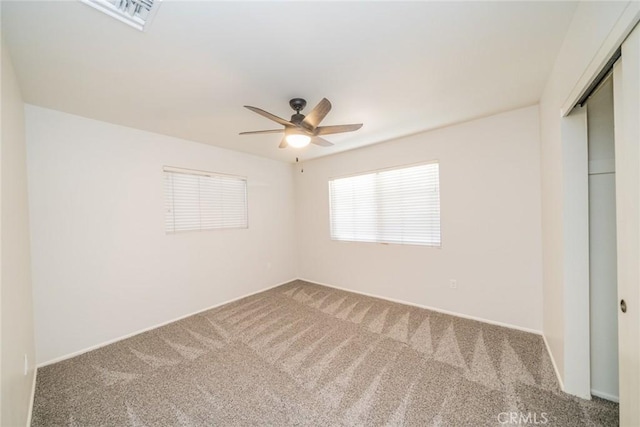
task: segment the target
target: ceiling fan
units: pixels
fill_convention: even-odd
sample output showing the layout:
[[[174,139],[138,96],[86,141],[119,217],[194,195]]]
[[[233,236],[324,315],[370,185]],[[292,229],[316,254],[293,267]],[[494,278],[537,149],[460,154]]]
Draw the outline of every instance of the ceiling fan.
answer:
[[[259,134],[280,133],[284,132],[284,136],[278,148],[285,148],[289,146],[296,148],[301,148],[306,146],[310,143],[321,146],[331,146],[334,144],[321,137],[325,135],[355,131],[361,128],[363,124],[355,124],[324,126],[319,126],[320,122],[324,119],[331,109],[331,104],[325,97],[318,103],[308,115],[304,115],[299,112],[306,107],[306,100],[299,98],[293,98],[288,103],[295,112],[291,117],[290,121],[281,118],[259,108],[248,106],[244,107],[284,126],[282,129],[241,132],[240,135]]]

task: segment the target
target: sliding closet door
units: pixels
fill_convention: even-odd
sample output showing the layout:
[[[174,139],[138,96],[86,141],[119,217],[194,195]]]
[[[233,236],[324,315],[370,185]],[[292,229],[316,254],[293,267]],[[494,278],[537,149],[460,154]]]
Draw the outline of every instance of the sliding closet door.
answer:
[[[589,275],[591,370],[591,395],[615,401],[619,400],[618,337],[618,309],[616,220],[615,157],[613,79],[612,76],[603,82],[587,101],[589,165]]]
[[[640,328],[640,119],[640,29],[636,28],[622,45],[622,56],[614,68],[615,147],[617,234],[618,272],[618,291],[619,359],[620,426],[640,426]]]

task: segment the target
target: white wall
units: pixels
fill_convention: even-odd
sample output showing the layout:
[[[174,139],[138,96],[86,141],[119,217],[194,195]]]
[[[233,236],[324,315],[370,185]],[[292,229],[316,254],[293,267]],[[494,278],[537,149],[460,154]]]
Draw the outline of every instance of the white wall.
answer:
[[[542,289],[540,209],[539,129],[538,106],[533,106],[489,117],[307,162],[303,172],[296,175],[296,209],[299,276],[309,280],[418,304],[538,331],[542,328]],[[328,178],[428,160],[440,160],[442,248],[331,241],[329,233]],[[457,279],[458,289],[449,289],[449,279]]]
[[[567,392],[576,393],[576,381],[580,382],[580,371],[569,379],[565,378],[565,360],[570,360],[574,367],[579,359],[581,367],[587,354],[581,346],[565,346],[567,336],[573,332],[574,325],[566,325],[567,320],[582,318],[582,313],[573,313],[574,309],[582,311],[586,308],[572,304],[573,295],[565,295],[565,285],[579,287],[581,284],[567,283],[567,277],[572,277],[572,272],[566,269],[570,262],[565,258],[573,252],[573,242],[564,240],[565,228],[575,219],[566,213],[566,201],[571,189],[566,181],[565,162],[570,160],[568,154],[563,152],[561,109],[587,71],[595,66],[594,58],[610,38],[613,29],[631,2],[580,2],[566,36],[540,101],[542,204],[543,269],[544,321],[543,331],[561,379]]]
[[[1,48],[1,135],[0,156],[1,160],[0,217],[0,253],[1,287],[0,291],[1,335],[0,368],[1,388],[1,411],[0,426],[24,426],[27,422],[34,377],[35,356],[32,293],[30,271],[29,227],[24,106],[8,50],[3,41]],[[24,356],[28,357],[28,372],[24,372],[25,367]]]
[[[32,241],[32,251],[37,353],[38,363],[44,363],[211,306],[295,278],[295,258],[293,241],[294,203],[292,168],[287,164],[214,147],[110,124],[33,106],[26,106]],[[181,167],[248,176],[249,230],[216,230],[165,235],[162,165]]]

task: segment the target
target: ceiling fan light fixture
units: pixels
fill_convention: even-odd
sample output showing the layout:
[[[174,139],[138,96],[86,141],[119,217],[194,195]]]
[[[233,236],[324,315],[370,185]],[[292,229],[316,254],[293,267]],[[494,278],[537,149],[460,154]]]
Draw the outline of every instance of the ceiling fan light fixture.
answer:
[[[291,132],[286,136],[286,140],[288,144],[292,147],[297,148],[302,148],[310,144],[311,138],[307,135],[297,132]]]

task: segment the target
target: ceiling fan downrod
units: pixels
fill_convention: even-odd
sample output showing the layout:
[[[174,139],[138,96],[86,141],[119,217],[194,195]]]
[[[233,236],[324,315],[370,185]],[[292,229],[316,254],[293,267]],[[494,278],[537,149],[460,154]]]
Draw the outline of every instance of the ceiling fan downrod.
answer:
[[[298,125],[304,120],[305,116],[299,112],[304,109],[306,105],[306,100],[301,98],[294,98],[289,101],[289,103],[292,109],[297,112],[291,116],[291,122]]]

